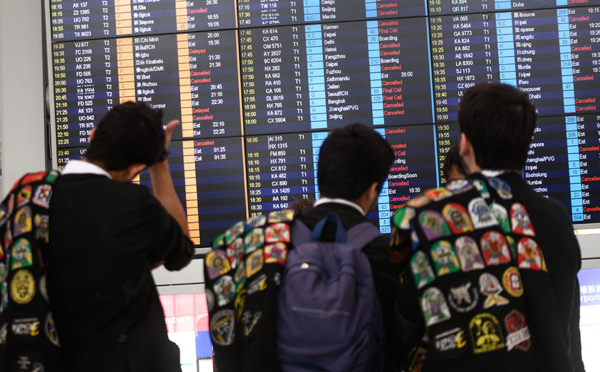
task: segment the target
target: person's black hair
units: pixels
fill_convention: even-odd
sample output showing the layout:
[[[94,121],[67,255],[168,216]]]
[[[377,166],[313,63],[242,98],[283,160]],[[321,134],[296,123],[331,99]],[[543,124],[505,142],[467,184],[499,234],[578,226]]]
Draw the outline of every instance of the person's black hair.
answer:
[[[520,171],[525,165],[527,154],[535,127],[537,117],[536,110],[529,98],[528,94],[509,85],[498,83],[482,83],[466,90],[460,102],[458,117],[461,132],[465,134],[473,147],[477,165],[483,169],[498,170],[515,170]]]
[[[468,173],[465,167],[465,165],[459,153],[460,147],[460,142],[456,140],[451,146],[446,154],[442,170],[444,176],[449,182],[449,175],[455,166],[455,171],[462,175],[464,178]]]
[[[109,171],[123,170],[134,164],[144,164],[148,167],[166,158],[165,135],[162,125],[163,114],[162,110],[150,108],[147,104],[139,102],[125,102],[114,107],[102,117],[97,125],[95,133],[88,147],[85,157],[89,161],[102,163],[104,168]]]
[[[355,200],[361,197],[375,181],[378,185],[378,191],[382,187],[388,175],[390,168],[394,161],[394,154],[388,142],[372,128],[356,123],[334,129],[324,141],[319,152],[318,169],[317,174],[319,190],[323,196],[333,198],[340,198],[348,200]]]

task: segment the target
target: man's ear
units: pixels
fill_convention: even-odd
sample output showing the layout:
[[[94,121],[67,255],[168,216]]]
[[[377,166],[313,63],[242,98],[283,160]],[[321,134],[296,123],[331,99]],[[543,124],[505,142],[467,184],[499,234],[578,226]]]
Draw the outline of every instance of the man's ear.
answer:
[[[459,150],[459,154],[462,158],[463,157],[469,153],[472,149],[470,142],[466,136],[465,133],[461,132],[460,135]]]
[[[93,127],[90,133],[90,137],[89,135],[90,143],[94,137],[96,129],[97,129],[96,125],[95,127]]]

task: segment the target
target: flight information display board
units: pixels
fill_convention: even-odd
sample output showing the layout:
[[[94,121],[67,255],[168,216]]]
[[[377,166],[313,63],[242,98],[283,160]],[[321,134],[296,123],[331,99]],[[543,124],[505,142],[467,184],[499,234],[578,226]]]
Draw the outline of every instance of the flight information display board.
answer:
[[[319,146],[333,128],[358,121],[374,127],[392,146],[397,157],[376,205],[368,217],[389,233],[389,216],[416,194],[446,182],[442,169],[448,147],[458,138],[457,105],[465,89],[482,81],[500,81],[525,90],[537,107],[540,118],[522,177],[539,193],[559,199],[570,209],[574,223],[600,222],[600,117],[597,103],[600,98],[600,0],[538,0],[526,1],[484,0],[306,0],[284,1],[260,0],[124,0],[78,1],[49,0],[48,8],[48,46],[55,163],[59,168],[84,154],[91,129],[112,106],[125,101],[140,101],[165,111],[165,120],[180,119],[183,124],[174,132],[169,159],[178,194],[185,208],[195,243],[204,246],[235,221],[285,207],[298,199],[318,199],[317,166]],[[143,173],[138,182],[151,187],[149,176]]]

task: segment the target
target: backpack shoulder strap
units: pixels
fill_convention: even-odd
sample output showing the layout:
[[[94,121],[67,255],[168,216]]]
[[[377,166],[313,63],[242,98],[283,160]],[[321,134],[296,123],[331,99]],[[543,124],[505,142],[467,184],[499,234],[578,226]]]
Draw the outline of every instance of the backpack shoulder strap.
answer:
[[[379,229],[370,222],[366,221],[358,224],[349,229],[347,233],[347,237],[346,244],[353,249],[362,249],[371,242],[381,236]]]

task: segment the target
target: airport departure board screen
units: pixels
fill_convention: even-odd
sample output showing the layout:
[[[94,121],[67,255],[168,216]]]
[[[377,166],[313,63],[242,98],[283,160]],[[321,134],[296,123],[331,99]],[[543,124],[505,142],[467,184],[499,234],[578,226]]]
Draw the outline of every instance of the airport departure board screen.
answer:
[[[208,246],[214,238],[237,220],[286,207],[297,199],[318,199],[317,164],[320,145],[333,128],[358,121],[373,127],[391,143],[397,157],[374,210],[367,216],[388,233],[390,215],[418,193],[446,182],[441,170],[447,150],[458,137],[457,106],[464,90],[482,81],[496,81],[513,85],[528,93],[538,110],[539,120],[522,177],[538,192],[565,203],[575,225],[600,221],[600,0],[359,0],[110,0],[88,1],[47,0],[48,46],[55,164],[59,167],[84,155],[90,131],[103,114],[119,102],[141,101],[165,111],[165,118],[182,120],[172,139],[169,160],[176,188],[187,214],[194,241],[199,246]],[[142,173],[140,182],[151,187],[148,175]]]

